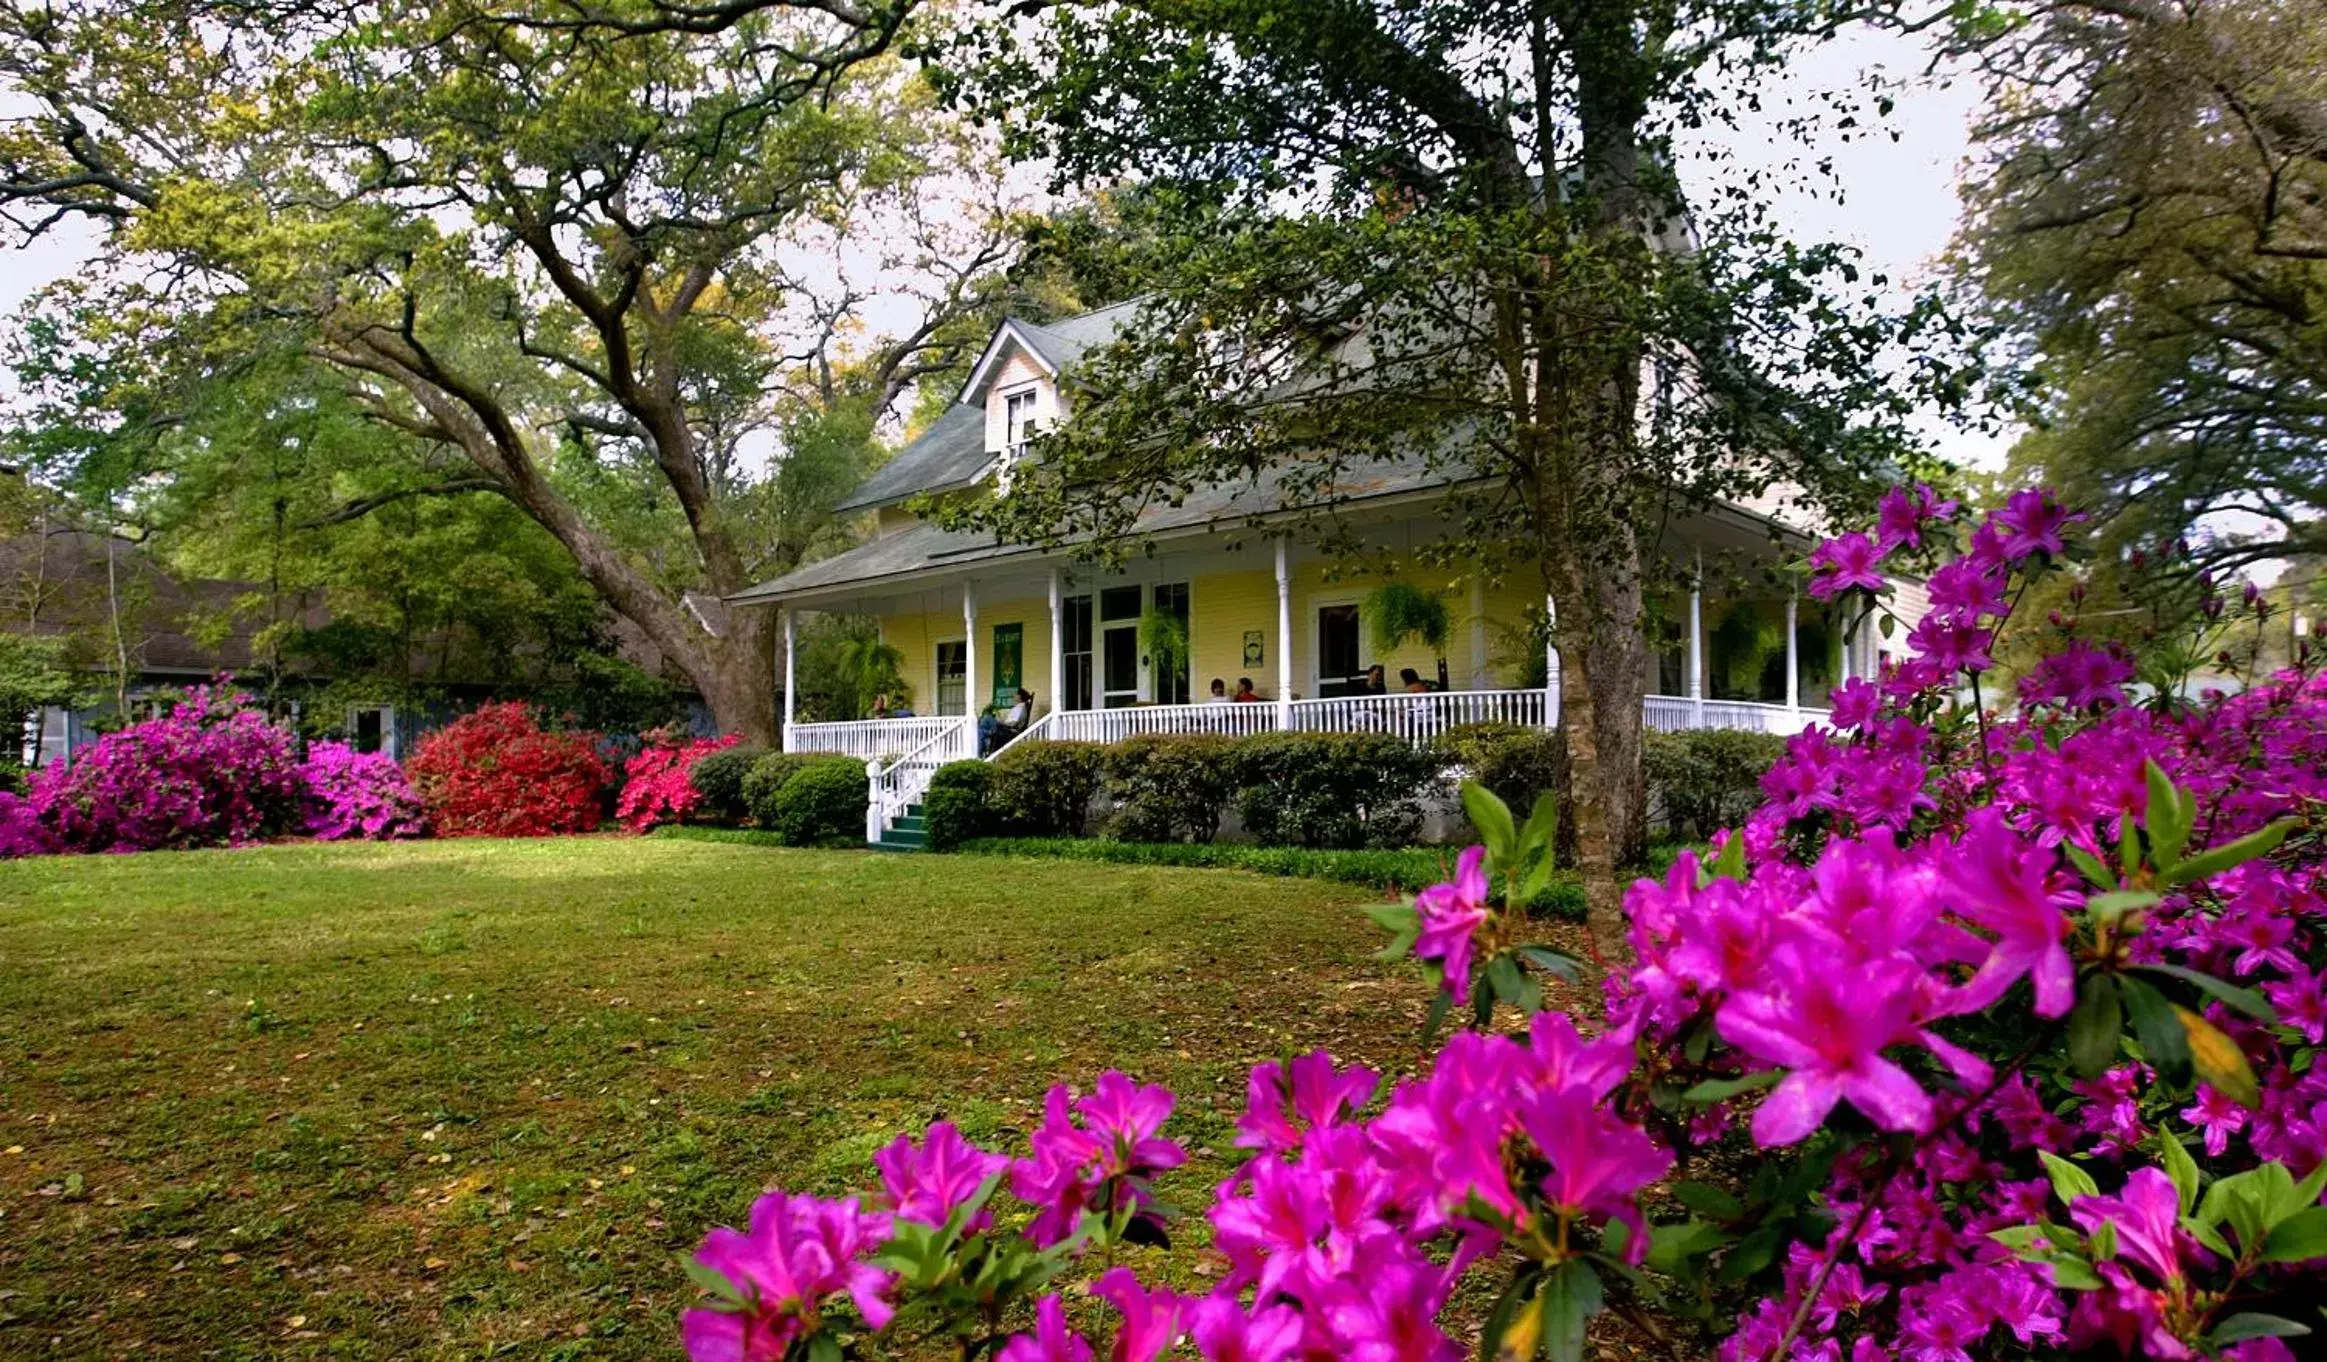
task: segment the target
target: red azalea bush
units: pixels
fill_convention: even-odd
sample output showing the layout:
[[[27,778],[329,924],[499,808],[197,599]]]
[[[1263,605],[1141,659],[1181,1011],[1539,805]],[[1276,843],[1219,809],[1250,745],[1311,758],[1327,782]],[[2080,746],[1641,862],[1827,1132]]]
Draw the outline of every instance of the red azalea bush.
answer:
[[[729,749],[741,741],[739,734],[709,739],[684,739],[663,729],[646,734],[646,745],[625,763],[625,782],[617,806],[617,818],[633,832],[643,832],[661,823],[687,821],[703,800],[691,779],[695,763],[705,756]]]
[[[598,753],[595,734],[543,728],[531,708],[519,701],[490,702],[424,738],[406,768],[425,805],[431,826],[441,836],[537,836],[594,831],[601,821],[603,796],[610,779],[610,769]]]
[[[1439,1016],[1460,1007],[1469,1024],[1412,1075],[1390,1085],[1321,1053],[1253,1070],[1236,1142],[1253,1153],[1205,1213],[1228,1271],[1203,1297],[1149,1287],[1116,1259],[1163,1233],[1156,1182],[1183,1160],[1162,1131],[1173,1096],[1110,1072],[1082,1099],[1056,1088],[1022,1158],[979,1151],[945,1123],[883,1149],[868,1198],[762,1197],[744,1230],[713,1230],[692,1269],[707,1296],[682,1327],[697,1362],[949,1351],[1006,1362],[1090,1362],[1052,1284],[1102,1245],[1111,1268],[1089,1286],[1116,1313],[1115,1362],[1193,1353],[1216,1362],[1464,1358],[1446,1311],[1465,1281],[1487,1277],[1479,1357],[1578,1359],[1603,1308],[1680,1354],[1713,1347],[1733,1362],[1945,1362],[2096,1347],[2159,1358],[2284,1362],[2327,1282],[2327,919],[2327,683],[2293,672],[2232,698],[2136,700],[2133,658],[2081,641],[2073,619],[2009,717],[1968,703],[2027,579],[2057,569],[2063,508],[2031,491],[1985,519],[1928,582],[1934,609],[1908,631],[1908,657],[1835,696],[1834,723],[1796,738],[1748,824],[1629,896],[1636,963],[1609,971],[1599,1016],[1545,1012],[1539,976],[1575,965],[1532,941],[1522,905],[1550,871],[1551,804],[1521,823],[1481,788],[1464,797],[1487,843],[1463,853],[1456,878],[1378,916],[1433,973]],[[1920,489],[1887,497],[1875,533],[1844,535],[1813,557],[1812,592],[1882,611],[1894,557],[1957,540],[1951,506]],[[1530,1018],[1523,1037],[1497,1028],[1504,1006]]]
[[[23,829],[28,820],[22,808],[0,812],[0,820],[19,826],[10,839],[23,850],[119,852],[245,844],[299,827],[301,788],[295,739],[227,686],[196,687],[166,713],[108,734],[71,764],[45,767],[33,777],[27,801],[43,832],[36,838]]]

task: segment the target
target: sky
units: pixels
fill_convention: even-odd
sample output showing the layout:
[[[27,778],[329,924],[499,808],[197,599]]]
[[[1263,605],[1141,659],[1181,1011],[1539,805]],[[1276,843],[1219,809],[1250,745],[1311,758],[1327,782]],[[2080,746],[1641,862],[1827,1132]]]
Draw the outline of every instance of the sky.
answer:
[[[1869,71],[1909,83],[1901,95],[1884,135],[1818,144],[1811,152],[1833,157],[1841,197],[1798,190],[1774,195],[1771,206],[1782,225],[1801,241],[1839,240],[1858,247],[1871,270],[1887,275],[1900,299],[1935,276],[1935,259],[1946,247],[1960,214],[1956,184],[1969,148],[1969,127],[1979,101],[1972,82],[1924,79],[1927,56],[1917,39],[1859,29],[1816,50],[1794,67],[1787,78],[1797,102],[1813,91],[1858,88]],[[0,249],[0,312],[12,326],[27,299],[41,288],[84,267],[92,249],[92,236],[77,224],[65,224],[27,250]],[[1772,129],[1781,107],[1768,119],[1743,121],[1738,131],[1718,139],[1740,160],[1773,166],[1804,154],[1802,146],[1776,137]],[[1961,463],[1988,469],[1999,465],[2010,438],[1954,431],[1934,416],[1923,423],[1938,452]],[[9,380],[0,373],[0,393]]]

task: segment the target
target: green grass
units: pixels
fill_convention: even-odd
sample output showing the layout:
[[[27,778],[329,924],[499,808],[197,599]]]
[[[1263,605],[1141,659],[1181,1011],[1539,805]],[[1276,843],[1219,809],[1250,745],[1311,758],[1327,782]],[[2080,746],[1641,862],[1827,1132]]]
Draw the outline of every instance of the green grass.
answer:
[[[1320,1045],[1395,1071],[1412,1067],[1423,1000],[1417,977],[1371,961],[1376,933],[1353,909],[1369,892],[1315,881],[1164,867],[785,850],[704,840],[592,839],[336,846],[30,860],[0,865],[0,1357],[159,1353],[216,1357],[669,1357],[687,1288],[675,1262],[710,1224],[736,1221],[766,1182],[831,1194],[866,1181],[875,1147],[942,1114],[982,1140],[1013,1148],[1048,1086],[1118,1065],[1183,1095],[1171,1130],[1198,1153],[1170,1199],[1198,1207],[1234,1160],[1227,1139],[1251,1062]],[[1194,1287],[1192,1247],[1151,1266]]]

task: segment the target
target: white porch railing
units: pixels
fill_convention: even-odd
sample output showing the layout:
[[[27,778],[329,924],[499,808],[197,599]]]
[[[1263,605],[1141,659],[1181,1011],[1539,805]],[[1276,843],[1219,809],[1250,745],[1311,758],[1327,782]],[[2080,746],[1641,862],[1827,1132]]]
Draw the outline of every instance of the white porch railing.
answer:
[[[1535,727],[1546,726],[1546,693],[1541,690],[1483,690],[1359,696],[1295,701],[1289,705],[1292,729],[1317,732],[1388,732],[1418,745],[1457,725],[1484,722],[1499,722]]]
[[[785,750],[797,752],[829,752],[871,760],[900,755],[917,749],[942,733],[951,732],[968,722],[959,715],[820,723],[795,723],[788,728]]]
[[[928,723],[942,726],[918,747],[888,760],[873,758],[868,764],[867,841],[876,843],[891,824],[926,793],[934,772],[943,765],[975,756],[975,722],[966,717],[956,716],[928,721],[886,721],[892,723]]]
[[[1650,696],[1646,698],[1645,726],[1655,731],[1678,732],[1699,729],[1725,729],[1791,735],[1811,723],[1824,721],[1829,713],[1826,709],[1744,701],[1722,700],[1694,700],[1688,697]]]
[[[1277,707],[1271,703],[1220,703],[1174,704],[1057,712],[1045,717],[1049,739],[1111,743],[1146,734],[1211,734],[1223,736],[1245,736],[1278,728]]]

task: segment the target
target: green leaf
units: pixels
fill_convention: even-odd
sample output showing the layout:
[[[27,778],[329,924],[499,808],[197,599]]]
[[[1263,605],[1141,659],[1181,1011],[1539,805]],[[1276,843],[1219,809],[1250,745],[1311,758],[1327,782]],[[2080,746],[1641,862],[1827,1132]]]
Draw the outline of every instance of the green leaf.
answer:
[[[2194,1161],[2180,1141],[2171,1131],[2161,1126],[2158,1131],[2162,1167],[2176,1188],[2180,1214],[2187,1217],[2195,1207],[2199,1181],[2199,1171]]]
[[[2101,920],[2113,923],[2129,912],[2153,907],[2162,901],[2162,896],[2152,891],[2138,890],[2114,890],[2092,896],[2086,901],[2087,910]]]
[[[2079,1166],[2062,1157],[2045,1150],[2038,1150],[2038,1157],[2047,1170],[2054,1193],[2065,1206],[2072,1205],[2079,1196],[2098,1195],[2098,1184]]]
[[[1746,866],[1744,840],[1742,836],[1732,835],[1724,845],[1720,855],[1712,863],[1710,869],[1713,877],[1742,882],[1746,879]]]
[[[2275,1010],[2259,993],[2227,982],[2204,972],[2175,965],[2151,964],[2136,967],[2140,970],[2170,977],[2192,985],[2228,1006],[2266,1024],[2275,1024],[2278,1020]]]
[[[1550,1274],[1539,1293],[1538,1302],[1545,1315],[1541,1349],[1550,1362],[1582,1362],[1588,1320],[1603,1307],[1603,1289],[1598,1275],[1590,1265],[1572,1258]]]
[[[2191,1071],[2192,1061],[2186,1032],[2170,1001],[2154,987],[2129,974],[2118,979],[2118,986],[2146,1059],[2166,1081],[2178,1085],[2187,1081]]]
[[[2208,1342],[2218,1348],[2244,1340],[2262,1337],[2296,1337],[2308,1335],[2311,1331],[2303,1324],[2274,1315],[2248,1312],[2232,1315],[2220,1323],[2208,1337]]]
[[[2015,1250],[2028,1249],[2039,1243],[2048,1243],[2045,1226],[2035,1224],[2026,1224],[1990,1231],[1988,1237],[1995,1241]]]
[[[2240,1246],[2247,1248],[2258,1247],[2266,1237],[2268,1227],[2262,1209],[2262,1200],[2254,1175],[2257,1170],[2248,1171],[2219,1179],[2205,1192],[2197,1216],[2198,1222],[2209,1226],[2227,1223]]]
[[[1434,990],[1424,1023],[1423,1037],[1426,1044],[1432,1042],[1443,1027],[1452,1007],[1452,996],[1441,987]]]
[[[2270,1229],[2265,1240],[2261,1257],[2262,1261],[2280,1263],[2304,1262],[2327,1255],[2327,1207],[2315,1205],[2281,1221]]]
[[[1523,1014],[1531,1015],[1541,1010],[1542,998],[1540,986],[1522,972],[1515,954],[1507,952],[1496,956],[1488,963],[1488,979],[1496,994],[1520,1009]]]
[[[1521,1269],[1497,1299],[1482,1327],[1476,1356],[1480,1362],[1493,1362],[1502,1355],[1522,1359],[1533,1355],[1540,1336],[1541,1321],[1540,1310],[1531,1293],[1539,1278],[1532,1269]],[[1512,1345],[1506,1355],[1506,1340]]]
[[[1578,979],[1581,962],[1563,953],[1541,946],[1520,947],[1518,953],[1525,961],[1539,970],[1573,982]]]
[[[2093,1078],[2106,1071],[2116,1059],[2123,1016],[2115,981],[2111,976],[2097,972],[2087,976],[2080,988],[2076,1005],[2069,1018],[2068,1039],[2071,1063],[2082,1077]]]
[[[1672,1275],[1679,1275],[1690,1258],[1712,1251],[1730,1242],[1731,1236],[1717,1226],[1698,1219],[1677,1224],[1656,1225],[1651,1228],[1650,1245],[1645,1261],[1650,1268]],[[1611,1235],[1609,1245],[1611,1253],[1621,1253],[1621,1246]],[[1613,1232],[1622,1222],[1611,1221],[1608,1228]]]
[[[2191,828],[2195,804],[2194,797],[2185,798],[2176,788],[2171,778],[2155,760],[2145,762],[2148,801],[2145,816],[2155,862],[2162,869],[2169,869],[2182,857]]]
[[[1542,855],[1539,865],[1547,874],[1553,859],[1552,855],[1558,822],[1558,798],[1555,792],[1547,791],[1539,795],[1518,837],[1517,855],[1523,860],[1540,851]]]
[[[2118,877],[2109,871],[2102,861],[2088,852],[2074,845],[2064,844],[2064,848],[2071,860],[2092,885],[2103,890],[2114,888],[2119,882]]]
[[[2085,1291],[2097,1291],[2103,1289],[2105,1283],[2092,1266],[2082,1259],[2068,1254],[2053,1254],[2041,1260],[2050,1268],[2056,1286],[2062,1289]]]
[[[2195,1217],[2186,1215],[2180,1218],[2181,1227],[2206,1248],[2227,1259],[2235,1259],[2238,1255],[2234,1249],[2215,1228],[2200,1221]]]
[[[836,1336],[828,1331],[821,1331],[806,1340],[808,1362],[845,1362],[845,1354]]]
[[[740,1311],[746,1308],[748,1303],[743,1293],[726,1276],[691,1257],[682,1260],[683,1269],[688,1280],[712,1297],[712,1308],[725,1311]]]
[[[2164,882],[2172,887],[2201,880],[2270,853],[2297,824],[2291,819],[2281,819],[2247,836],[2200,853],[2180,863],[2164,874]]]
[[[1732,1079],[1706,1080],[1693,1086],[1683,1093],[1683,1101],[1700,1104],[1711,1104],[1744,1093],[1772,1086],[1785,1075],[1780,1070],[1764,1070]]]
[[[1467,818],[1479,831],[1497,870],[1504,870],[1514,865],[1516,831],[1510,810],[1501,798],[1476,781],[1465,781],[1461,787],[1461,800]]]
[[[1674,1185],[1672,1189],[1674,1195],[1683,1205],[1696,1214],[1718,1222],[1732,1223],[1745,1218],[1746,1206],[1734,1196],[1726,1191],[1703,1182],[1682,1182]]]
[[[2141,866],[2141,846],[2132,814],[2128,811],[2119,818],[2119,864],[2122,877],[2129,880],[2135,877]]]
[[[2196,1075],[2239,1104],[2250,1109],[2258,1107],[2260,1099],[2259,1085],[2242,1051],[2230,1038],[2196,1013],[2177,1004],[2172,1011],[2183,1023],[2190,1060]]]

